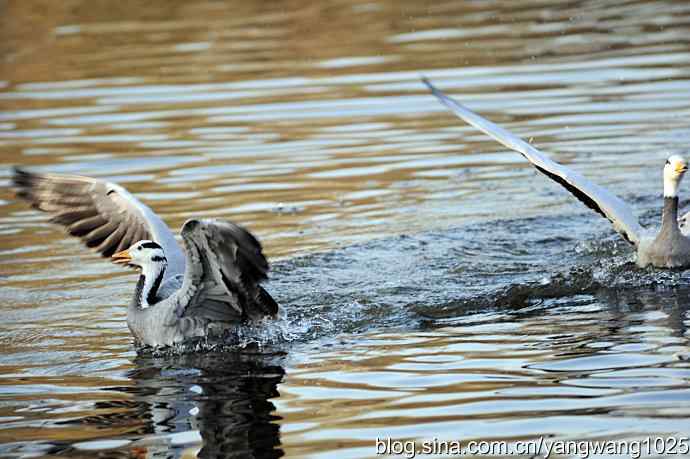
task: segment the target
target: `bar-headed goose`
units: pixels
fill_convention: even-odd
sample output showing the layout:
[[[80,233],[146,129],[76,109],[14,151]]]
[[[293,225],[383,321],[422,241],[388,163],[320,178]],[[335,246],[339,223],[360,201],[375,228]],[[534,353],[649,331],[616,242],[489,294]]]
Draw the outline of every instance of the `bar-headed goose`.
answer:
[[[682,157],[675,155],[669,157],[663,169],[664,202],[661,226],[656,232],[643,228],[629,206],[618,197],[574,171],[550,159],[549,157],[515,135],[475,113],[446,95],[427,80],[422,80],[437,98],[460,118],[477,128],[507,147],[522,154],[538,170],[561,185],[586,205],[608,219],[619,234],[637,249],[637,264],[642,267],[650,265],[661,268],[690,268],[690,240],[686,235],[690,230],[690,225],[684,225],[689,214],[678,220],[678,187],[688,167],[686,161]]]
[[[134,337],[141,345],[164,346],[182,342],[189,338],[221,335],[228,329],[239,324],[275,316],[279,306],[259,284],[266,279],[269,267],[259,242],[246,229],[227,221],[208,219],[187,221],[181,229],[184,251],[178,244],[169,228],[154,212],[119,185],[93,178],[72,175],[35,173],[16,168],[12,177],[18,196],[30,202],[33,207],[53,215],[51,221],[64,225],[70,234],[81,238],[88,247],[94,248],[104,256],[112,256],[115,262],[139,268],[140,274],[134,296],[128,308],[127,323]]]

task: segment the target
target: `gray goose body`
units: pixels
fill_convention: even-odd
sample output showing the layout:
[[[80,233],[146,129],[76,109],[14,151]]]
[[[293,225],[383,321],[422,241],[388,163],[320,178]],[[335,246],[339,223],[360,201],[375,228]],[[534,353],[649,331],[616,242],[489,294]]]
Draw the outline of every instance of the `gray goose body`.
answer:
[[[180,231],[184,247],[179,246],[173,234],[164,222],[150,209],[119,185],[93,178],[72,175],[35,173],[16,168],[12,177],[19,197],[29,201],[33,207],[52,214],[51,220],[64,226],[70,234],[81,238],[85,244],[105,256],[113,256],[114,262],[137,267],[141,270],[133,298],[128,308],[127,323],[138,344],[153,346],[166,346],[183,342],[191,338],[219,336],[247,322],[254,322],[277,315],[278,305],[260,285],[266,279],[269,267],[260,244],[249,231],[233,223],[216,219],[188,220]]]
[[[684,235],[679,226],[678,215],[678,197],[665,197],[662,218],[662,224],[658,234],[654,237],[650,237],[642,238],[637,250],[637,264],[641,266],[651,265],[656,267],[679,268],[685,268],[690,266],[690,239]]]
[[[565,188],[586,205],[609,220],[616,231],[636,249],[637,263],[640,267],[651,266],[662,268],[690,268],[690,240],[687,236],[690,231],[690,212],[678,220],[678,186],[688,168],[685,160],[677,155],[669,157],[663,171],[664,195],[664,203],[661,227],[656,231],[644,228],[626,203],[604,188],[590,181],[578,173],[554,161],[531,145],[508,131],[475,113],[443,93],[427,80],[422,80],[435,96],[457,116],[509,148],[519,153],[525,158],[538,170]]]

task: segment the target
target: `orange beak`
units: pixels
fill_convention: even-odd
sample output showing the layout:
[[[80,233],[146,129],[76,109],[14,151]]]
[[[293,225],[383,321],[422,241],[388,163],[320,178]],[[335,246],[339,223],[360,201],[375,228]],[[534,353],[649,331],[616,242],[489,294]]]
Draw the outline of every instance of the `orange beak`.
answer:
[[[112,259],[115,264],[128,264],[132,259],[128,251],[129,250],[123,250],[125,251],[118,252],[112,255]]]

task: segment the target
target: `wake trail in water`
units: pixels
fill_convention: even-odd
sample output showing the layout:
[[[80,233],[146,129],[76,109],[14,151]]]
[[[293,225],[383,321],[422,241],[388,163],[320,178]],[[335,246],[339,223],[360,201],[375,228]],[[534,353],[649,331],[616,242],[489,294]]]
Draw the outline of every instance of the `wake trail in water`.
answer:
[[[268,287],[282,306],[279,319],[239,328],[231,341],[224,341],[221,346],[270,349],[294,342],[304,342],[341,334],[361,333],[380,328],[415,327],[421,323],[492,310],[513,310],[538,305],[548,300],[565,300],[614,292],[653,292],[690,286],[690,277],[685,272],[637,268],[631,248],[604,225],[591,225],[591,214],[573,215],[498,221],[437,231],[380,239],[331,251],[298,257],[276,263]],[[219,344],[203,341],[193,344],[190,350],[218,349]],[[600,233],[609,230],[605,237]]]

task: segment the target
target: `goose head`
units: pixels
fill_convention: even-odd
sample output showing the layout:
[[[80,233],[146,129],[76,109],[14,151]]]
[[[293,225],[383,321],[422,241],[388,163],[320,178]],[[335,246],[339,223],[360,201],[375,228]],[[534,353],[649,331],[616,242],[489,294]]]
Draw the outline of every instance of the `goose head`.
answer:
[[[156,266],[166,265],[167,261],[162,247],[156,242],[148,240],[143,240],[134,244],[126,250],[116,253],[112,257],[115,264],[122,264],[135,267],[145,271],[149,271],[151,267]]]
[[[672,155],[667,160],[664,167],[663,179],[664,181],[664,197],[674,198],[678,196],[678,188],[681,181],[688,168],[687,164],[684,158],[678,155]]]

